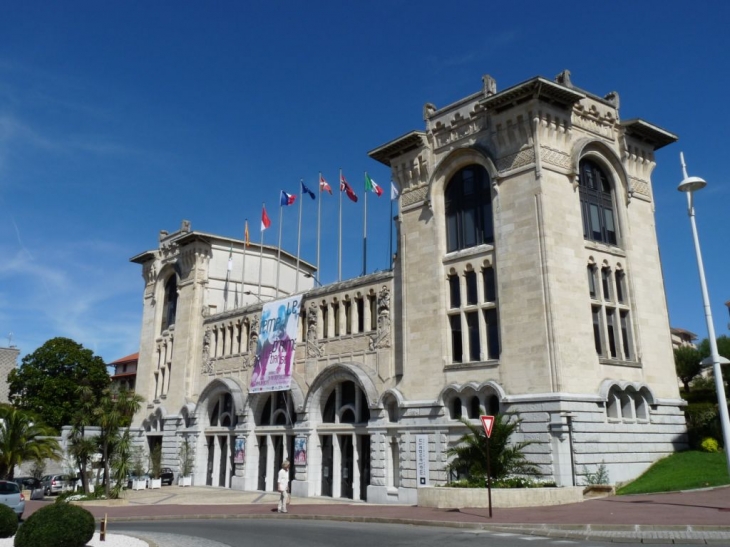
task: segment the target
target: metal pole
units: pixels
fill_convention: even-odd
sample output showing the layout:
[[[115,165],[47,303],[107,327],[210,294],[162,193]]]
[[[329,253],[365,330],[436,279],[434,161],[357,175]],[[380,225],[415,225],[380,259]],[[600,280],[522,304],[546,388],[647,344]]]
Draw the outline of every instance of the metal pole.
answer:
[[[363,265],[362,276],[366,275],[367,271],[366,262],[367,264],[367,205],[369,189],[365,189],[364,194],[364,202],[363,225]],[[367,178],[367,172],[366,175]]]
[[[298,229],[297,252],[296,268],[295,291],[293,292],[297,293],[298,291],[299,278],[300,268],[300,255],[301,233],[302,210],[303,196],[304,195],[303,188],[303,178],[300,181],[300,199],[299,210]]]
[[[339,210],[339,227],[338,234],[339,232],[338,243],[338,277],[337,279],[339,283],[342,278],[341,270],[342,260],[342,193],[344,189],[342,182],[342,169],[340,169],[340,175]]]
[[[262,206],[262,221],[261,228],[260,247],[259,266],[258,289],[258,297],[260,301],[261,299],[262,274],[263,264],[263,255],[264,233],[265,230],[263,224],[263,211],[265,211],[265,202]]]
[[[320,267],[320,238],[321,214],[322,192],[322,175],[319,171],[318,188],[318,201],[317,228],[317,260],[316,264],[317,272],[317,276],[321,276]]]
[[[690,219],[699,274],[710,349],[717,394],[720,418],[728,470],[730,474],[730,421],[724,387],[724,383],[720,364],[721,360],[718,350],[705,275],[701,251],[696,224],[693,203],[693,191],[687,191],[688,212]],[[681,160],[684,178],[688,178],[683,154],[681,154]]]
[[[282,229],[283,219],[283,205],[280,204],[279,230],[277,257],[276,284],[276,296],[278,299],[279,293],[280,272],[280,268],[281,260],[280,262],[281,250]]]

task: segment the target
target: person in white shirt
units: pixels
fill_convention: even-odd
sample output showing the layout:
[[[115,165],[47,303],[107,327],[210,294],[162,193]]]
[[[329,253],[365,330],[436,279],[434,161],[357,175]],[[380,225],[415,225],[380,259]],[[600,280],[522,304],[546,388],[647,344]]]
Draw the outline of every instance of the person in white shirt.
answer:
[[[286,513],[288,512],[286,507],[288,499],[289,473],[290,463],[288,459],[286,459],[282,462],[282,466],[278,473],[277,481],[277,485],[280,496],[278,507],[278,513]]]

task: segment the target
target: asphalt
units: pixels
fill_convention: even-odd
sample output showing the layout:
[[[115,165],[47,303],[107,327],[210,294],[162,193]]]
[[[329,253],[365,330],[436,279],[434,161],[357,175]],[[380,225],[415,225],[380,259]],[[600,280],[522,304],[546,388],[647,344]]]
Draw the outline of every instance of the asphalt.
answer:
[[[557,538],[584,539],[612,542],[639,542],[657,544],[705,544],[730,545],[730,487],[635,496],[609,496],[566,505],[520,508],[493,508],[491,518],[487,508],[436,509],[414,506],[372,504],[327,498],[292,498],[288,514],[282,515],[276,512],[278,493],[244,492],[212,487],[187,487],[169,486],[158,490],[128,491],[120,502],[87,502],[83,504],[97,519],[108,518],[112,530],[114,521],[224,518],[229,519],[277,518],[329,520],[440,526],[512,532]],[[26,504],[26,517],[49,501],[33,501]]]

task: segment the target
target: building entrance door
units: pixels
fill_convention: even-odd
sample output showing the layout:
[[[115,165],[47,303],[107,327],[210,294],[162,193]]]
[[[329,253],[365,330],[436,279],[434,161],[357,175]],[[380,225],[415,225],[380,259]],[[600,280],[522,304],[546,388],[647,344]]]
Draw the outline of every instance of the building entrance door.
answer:
[[[208,454],[207,452],[207,466],[206,481],[206,485],[211,486],[213,485],[213,472],[214,462],[215,444],[214,446],[215,438],[212,436],[207,436],[206,438]]]
[[[367,500],[367,488],[370,483],[370,447],[371,441],[369,435],[358,435],[359,447],[359,452],[360,486],[360,500]]]
[[[353,472],[354,468],[353,463],[353,439],[352,435],[341,435],[339,439],[341,454],[341,474],[340,472],[341,497],[353,499]]]
[[[218,438],[220,449],[219,465],[219,469],[218,486],[224,487],[228,486],[227,482],[228,466],[227,467],[228,459],[228,438],[225,436],[219,436]]]
[[[266,491],[266,468],[268,452],[267,440],[266,436],[259,436],[257,437],[259,448],[258,475],[258,483],[257,488],[261,491]]]
[[[322,472],[321,495],[331,497],[333,493],[332,483],[333,479],[333,440],[331,435],[321,435],[322,459]]]

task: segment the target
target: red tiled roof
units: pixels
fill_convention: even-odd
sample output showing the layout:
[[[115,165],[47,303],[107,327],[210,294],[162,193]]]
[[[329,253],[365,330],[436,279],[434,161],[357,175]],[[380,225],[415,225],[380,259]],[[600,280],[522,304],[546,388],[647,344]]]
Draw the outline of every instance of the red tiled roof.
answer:
[[[127,377],[136,376],[137,373],[135,372],[130,372],[126,373],[122,373],[113,375],[110,377],[112,380],[118,378]]]
[[[132,354],[119,359],[111,363],[109,363],[110,366],[113,365],[121,364],[133,361],[138,361],[139,355],[138,351],[137,353]]]

